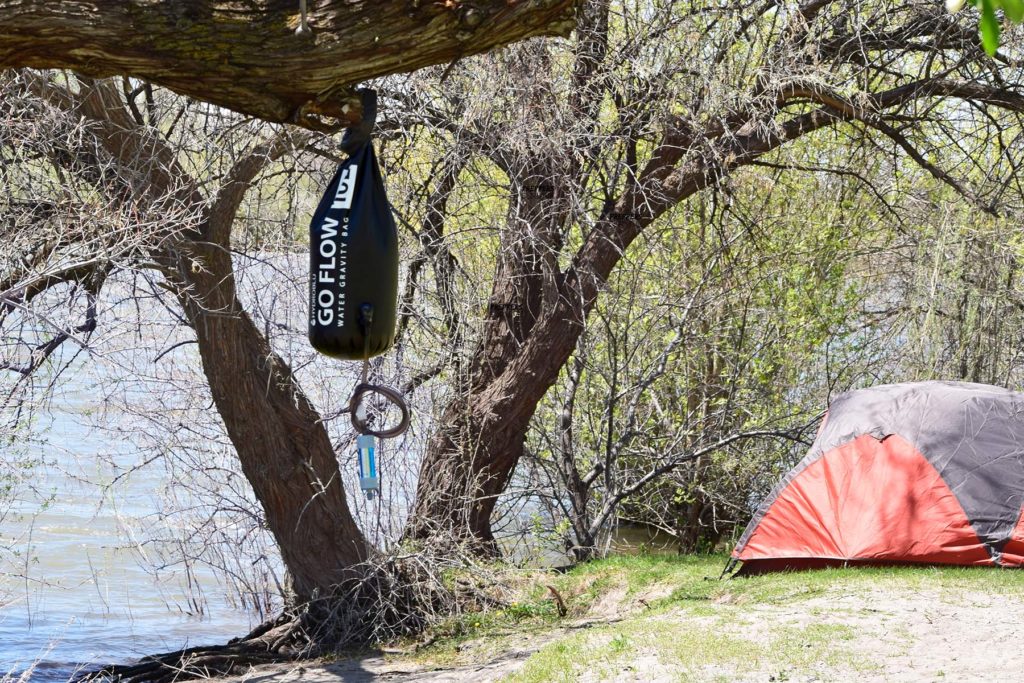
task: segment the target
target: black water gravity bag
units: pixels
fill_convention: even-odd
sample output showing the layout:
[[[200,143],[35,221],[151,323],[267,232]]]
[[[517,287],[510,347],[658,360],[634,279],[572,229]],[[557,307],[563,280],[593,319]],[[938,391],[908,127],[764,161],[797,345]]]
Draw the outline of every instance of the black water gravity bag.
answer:
[[[340,166],[317,207],[310,225],[310,300],[309,339],[315,350],[334,358],[357,360],[383,353],[393,344],[395,335],[398,279],[398,248],[397,231],[371,141],[371,133],[376,115],[376,96],[373,90],[363,90],[363,123],[346,131],[341,147],[349,156]]]

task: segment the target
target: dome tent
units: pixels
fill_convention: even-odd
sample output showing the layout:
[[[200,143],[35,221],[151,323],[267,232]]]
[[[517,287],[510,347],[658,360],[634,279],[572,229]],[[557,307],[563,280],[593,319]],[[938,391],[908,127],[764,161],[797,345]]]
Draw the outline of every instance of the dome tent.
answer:
[[[986,385],[954,382],[924,382],[880,386],[842,394],[833,401],[813,445],[805,458],[784,477],[758,509],[732,553],[733,560],[743,562],[742,574],[863,563],[875,564],[914,563],[1024,567],[1024,394]]]

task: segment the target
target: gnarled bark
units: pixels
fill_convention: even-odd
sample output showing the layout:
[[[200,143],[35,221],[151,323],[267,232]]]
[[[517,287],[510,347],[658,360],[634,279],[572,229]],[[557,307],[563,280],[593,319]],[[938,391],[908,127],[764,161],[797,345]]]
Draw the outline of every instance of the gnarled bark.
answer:
[[[185,263],[173,280],[188,322],[195,331],[202,364],[215,404],[238,456],[242,470],[261,504],[268,524],[281,552],[295,597],[302,601],[327,593],[332,587],[353,576],[354,568],[367,557],[368,547],[349,510],[335,453],[321,418],[301,390],[287,363],[271,349],[268,341],[241,306],[236,294],[230,252],[221,245],[183,244],[175,255]]]
[[[461,377],[457,397],[448,405],[429,444],[427,461],[421,470],[414,511],[409,520],[409,535],[420,539],[439,536],[466,542],[486,555],[498,553],[489,522],[495,505],[522,453],[524,435],[535,406],[550,384],[536,375],[517,377],[510,387],[499,379],[529,338],[541,312],[557,297],[556,266],[551,256],[556,253],[566,215],[566,196],[562,186],[568,170],[551,158],[533,155],[515,168],[506,168],[514,177],[506,229],[502,230],[498,264],[482,332],[465,376]],[[498,412],[490,396],[496,391],[518,398]]]
[[[0,4],[0,67],[69,68],[91,76],[131,75],[195,98],[273,122],[289,122],[312,128],[335,128],[358,121],[362,112],[351,86],[367,79],[444,63],[531,36],[565,34],[571,31],[574,0],[362,0],[309,0],[308,35],[295,35],[299,22],[299,0],[264,0],[242,3],[225,0],[177,0],[173,2],[104,1],[92,3],[37,2],[26,0]]]
[[[294,598],[300,602],[329,593],[334,586],[351,577],[368,554],[368,546],[347,505],[338,462],[323,421],[300,388],[288,364],[275,352],[238,301],[229,240],[232,226],[245,193],[265,166],[302,143],[307,133],[286,131],[252,148],[233,163],[211,202],[206,200],[197,181],[177,160],[172,147],[151,129],[135,123],[125,108],[120,91],[111,80],[80,79],[77,93],[38,77],[29,79],[32,90],[55,106],[86,119],[95,141],[84,141],[85,156],[69,153],[54,161],[74,170],[73,159],[86,160],[92,142],[102,145],[123,172],[104,189],[117,201],[126,200],[155,213],[174,206],[177,215],[191,219],[187,228],[169,220],[146,241],[149,256],[159,267],[180,302],[189,325],[193,328],[211,395],[237,453],[242,470],[263,509],[266,522],[281,551]]]

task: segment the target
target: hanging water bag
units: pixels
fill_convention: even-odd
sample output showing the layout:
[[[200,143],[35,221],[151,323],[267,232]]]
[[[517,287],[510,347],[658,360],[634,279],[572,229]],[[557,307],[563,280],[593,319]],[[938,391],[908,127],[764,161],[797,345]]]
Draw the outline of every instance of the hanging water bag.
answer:
[[[376,95],[367,89],[363,94],[363,122],[347,131],[341,147],[349,156],[339,167],[320,202],[310,224],[310,296],[309,341],[319,352],[335,358],[357,360],[383,353],[394,343],[398,282],[398,245],[397,232],[370,137],[376,113]]]

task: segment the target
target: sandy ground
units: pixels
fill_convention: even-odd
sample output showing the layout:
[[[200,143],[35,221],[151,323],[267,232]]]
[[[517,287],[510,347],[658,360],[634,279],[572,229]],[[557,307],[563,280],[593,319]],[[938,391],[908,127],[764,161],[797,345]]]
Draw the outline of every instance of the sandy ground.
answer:
[[[775,681],[806,682],[855,680],[859,683],[941,681],[1024,681],[1024,601],[1006,595],[963,592],[954,594],[927,591],[897,594],[878,590],[848,594],[832,594],[788,605],[752,605],[745,607],[743,623],[737,626],[742,636],[754,640],[768,637],[773,629],[820,623],[848,626],[855,636],[836,645],[860,660],[872,663],[872,671],[855,673],[850,670],[817,670],[814,675],[795,672],[780,678],[778,671],[737,674],[718,668],[690,674],[695,680]],[[324,665],[265,667],[231,679],[234,683],[360,683],[371,681],[485,682],[501,680],[518,670],[534,652],[550,642],[609,623],[602,617],[538,635],[513,637],[503,655],[470,665],[435,671],[410,662],[392,661],[379,657],[346,660]],[[657,682],[679,680],[679,672],[662,664],[655,649],[639,646],[615,673],[604,674],[600,680]],[[669,628],[697,628],[694,618],[683,609],[651,616]],[[581,661],[579,681],[593,681]]]
[[[1024,681],[1024,602],[1017,598],[978,592],[952,594],[926,591],[919,593],[896,595],[877,592],[862,596],[845,596],[834,598],[828,604],[834,608],[846,608],[836,619],[861,629],[861,634],[853,644],[854,649],[869,655],[882,666],[879,674],[861,677],[861,681],[895,682],[942,681]]]

